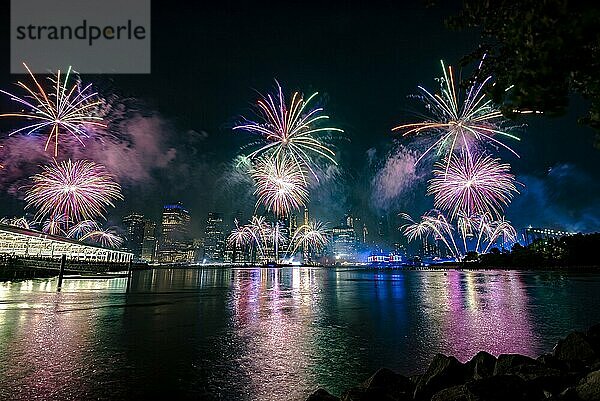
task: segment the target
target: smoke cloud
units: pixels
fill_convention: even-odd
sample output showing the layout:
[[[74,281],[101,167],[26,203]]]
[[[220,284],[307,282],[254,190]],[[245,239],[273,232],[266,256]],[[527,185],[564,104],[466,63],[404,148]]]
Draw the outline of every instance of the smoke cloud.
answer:
[[[576,232],[591,232],[600,230],[600,220],[597,215],[597,211],[600,204],[600,190],[598,182],[592,177],[574,164],[566,163],[557,164],[541,175],[523,175],[516,178],[525,185],[520,195],[516,196],[507,212],[508,216],[516,227],[525,227],[530,225],[546,227]]]
[[[371,182],[372,190],[372,203],[375,208],[382,211],[389,211],[396,208],[404,203],[408,198],[412,198],[415,191],[415,186],[423,180],[425,174],[415,164],[417,156],[414,152],[400,146],[389,154],[383,165],[376,173]],[[369,160],[373,160],[374,154],[367,152]]]

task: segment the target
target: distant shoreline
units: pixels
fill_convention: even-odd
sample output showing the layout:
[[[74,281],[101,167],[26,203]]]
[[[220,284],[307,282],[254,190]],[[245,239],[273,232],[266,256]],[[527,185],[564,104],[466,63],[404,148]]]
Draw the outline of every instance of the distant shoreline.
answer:
[[[244,266],[240,265],[149,265],[146,269],[229,269],[233,268],[238,269],[253,269],[262,268],[275,270],[285,268],[313,269],[317,268],[326,269],[338,269],[342,268],[353,269],[379,271],[395,271],[393,270],[408,271],[463,270],[475,271],[494,270],[536,271],[573,270],[600,270],[600,265],[582,266],[546,266],[532,267],[512,266],[506,267],[473,265],[465,264],[434,264],[426,266],[384,266],[362,265],[341,265],[331,266],[319,265],[267,267],[259,265],[248,265]]]
[[[188,269],[200,270],[204,269],[219,270],[237,269],[241,270],[268,269],[272,270],[287,269],[347,269],[371,272],[412,271],[430,272],[449,271],[468,271],[472,272],[499,271],[544,272],[600,272],[600,265],[588,266],[556,266],[522,267],[471,266],[468,264],[438,264],[440,265],[418,266],[379,266],[357,265],[323,266],[288,266],[276,267],[228,265],[156,265],[140,266],[134,267],[133,271],[179,269],[183,270]],[[55,277],[58,275],[55,271],[40,269],[31,269],[22,271],[20,274],[14,275],[14,268],[9,274],[5,275],[0,274],[0,282],[17,282],[38,279],[47,279]]]

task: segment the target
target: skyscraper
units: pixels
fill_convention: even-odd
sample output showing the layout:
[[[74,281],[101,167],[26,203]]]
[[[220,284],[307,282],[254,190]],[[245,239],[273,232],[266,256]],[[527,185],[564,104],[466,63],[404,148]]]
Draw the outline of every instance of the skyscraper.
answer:
[[[126,230],[125,236],[125,240],[122,247],[133,254],[133,260],[139,260],[142,255],[142,250],[144,234],[144,216],[136,213],[132,213],[123,218],[123,223]]]
[[[179,201],[178,203],[165,205],[163,209],[161,228],[161,234],[158,251],[158,261],[162,263],[173,263],[192,262],[194,254],[193,247],[189,234],[189,226],[191,218],[190,214]]]
[[[354,228],[345,225],[332,228],[332,242],[331,247],[336,263],[349,262],[356,262],[356,241]]]
[[[204,247],[204,254],[203,259],[207,262],[224,262],[225,245],[224,228],[222,213],[209,212],[207,217],[205,230]]]
[[[156,247],[157,243],[156,232],[156,222],[146,219],[144,222],[144,230],[142,246],[141,259],[147,262],[154,262],[156,259]]]

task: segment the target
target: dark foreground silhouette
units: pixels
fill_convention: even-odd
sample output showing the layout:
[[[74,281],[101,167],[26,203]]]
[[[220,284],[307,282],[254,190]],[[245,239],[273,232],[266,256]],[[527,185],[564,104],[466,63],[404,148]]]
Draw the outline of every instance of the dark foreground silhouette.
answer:
[[[535,359],[517,354],[504,354],[497,357],[482,351],[466,363],[462,363],[452,356],[436,355],[423,374],[407,377],[385,368],[380,369],[360,386],[346,390],[340,398],[332,395],[322,388],[309,395],[307,401],[407,401],[411,400],[422,401],[535,401],[539,400],[554,401],[585,401],[600,400],[600,324],[596,324],[585,332],[573,332],[558,342],[551,354],[546,354]]]

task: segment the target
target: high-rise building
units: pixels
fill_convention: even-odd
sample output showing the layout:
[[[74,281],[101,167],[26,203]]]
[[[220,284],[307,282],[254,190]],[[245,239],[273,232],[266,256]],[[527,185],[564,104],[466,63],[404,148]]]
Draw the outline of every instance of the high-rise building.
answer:
[[[142,246],[141,259],[147,262],[156,262],[156,249],[157,245],[156,230],[156,224],[153,220],[146,219],[144,222],[144,230]]]
[[[204,254],[203,258],[205,262],[224,262],[225,245],[224,228],[222,213],[209,212],[207,217],[205,230],[204,245]]]
[[[388,221],[386,217],[387,216],[381,216],[378,220],[378,228],[377,226],[378,241],[382,244],[384,244],[388,239]]]
[[[123,218],[123,223],[126,230],[123,246],[127,251],[133,253],[133,260],[141,260],[144,234],[144,216],[136,213],[131,213]]]
[[[332,228],[332,240],[331,247],[336,263],[351,262],[356,262],[356,241],[354,228],[345,225]]]
[[[343,220],[342,224],[351,228],[354,228],[354,216],[349,212],[345,214],[344,221]]]
[[[158,261],[162,263],[181,263],[192,262],[194,257],[194,251],[191,239],[189,233],[189,228],[191,217],[189,213],[179,201],[178,203],[165,205],[163,209],[161,227],[161,235],[158,250]]]

